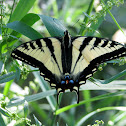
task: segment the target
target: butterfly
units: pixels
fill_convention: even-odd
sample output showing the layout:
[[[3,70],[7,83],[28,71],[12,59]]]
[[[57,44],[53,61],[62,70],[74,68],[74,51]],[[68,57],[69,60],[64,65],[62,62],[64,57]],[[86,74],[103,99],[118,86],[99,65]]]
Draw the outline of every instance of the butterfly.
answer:
[[[57,99],[59,98],[58,97],[61,92],[65,92],[68,88],[71,92],[74,91],[77,93],[77,103],[79,103],[79,87],[83,84],[85,84],[87,79],[93,76],[93,73],[96,72],[99,65],[104,62],[107,61],[121,57],[126,56],[126,48],[121,44],[117,42],[102,38],[94,37],[87,37],[83,36],[71,37],[68,31],[66,30],[63,37],[51,37],[43,38],[27,42],[22,44],[12,51],[11,55],[12,57],[28,64],[34,67],[38,67],[40,71],[40,75],[44,77],[45,80],[49,82],[51,87],[54,87],[57,91]]]

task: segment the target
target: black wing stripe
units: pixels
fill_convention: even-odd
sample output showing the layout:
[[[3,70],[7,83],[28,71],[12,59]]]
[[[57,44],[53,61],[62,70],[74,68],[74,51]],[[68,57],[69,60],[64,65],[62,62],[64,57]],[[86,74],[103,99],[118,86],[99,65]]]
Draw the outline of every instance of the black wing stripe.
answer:
[[[36,49],[36,48],[33,43],[34,42],[30,42],[30,46],[32,49]]]
[[[107,53],[98,57],[94,59],[90,62],[89,66],[84,69],[82,73],[81,71],[80,77],[80,81],[84,81],[94,75],[92,74],[98,69],[96,68],[100,65],[99,64],[109,60],[115,59],[121,57],[126,56],[126,48],[123,47],[110,53]]]
[[[81,44],[79,50],[80,52],[77,59],[72,71],[73,72],[74,71],[76,66],[82,55],[82,52],[87,45],[89,45],[90,41],[94,38],[90,37],[87,37],[83,39],[82,46]],[[75,39],[74,38],[74,40],[75,40]]]
[[[35,59],[35,58],[28,55],[16,49],[12,52],[11,56],[16,59],[20,59],[19,60],[24,62],[34,67],[40,68],[39,69],[41,74],[41,71],[43,73],[41,75],[44,77],[46,76],[46,77],[50,78],[52,83],[56,83],[55,80],[58,80],[58,76],[57,78],[56,75],[55,75],[49,70],[45,67],[43,63]]]
[[[88,37],[84,39],[82,43],[82,44],[79,49],[80,53],[82,52],[87,45],[89,45],[89,44],[92,39],[92,37]]]
[[[101,39],[100,38],[96,38],[95,42],[94,43],[94,47],[96,47],[100,44],[98,43],[101,43]]]
[[[56,58],[54,52],[54,45],[53,47],[52,42],[49,38],[45,38],[43,39],[46,43],[46,45],[50,51],[51,54],[53,58],[57,65],[60,72],[61,74],[61,71]]]
[[[40,40],[41,39],[37,39],[36,41],[36,45],[38,45],[38,48],[41,49],[42,49],[42,44]]]
[[[104,43],[100,46],[103,47],[107,46],[107,45],[109,41],[109,40],[106,39],[105,41],[104,39]]]

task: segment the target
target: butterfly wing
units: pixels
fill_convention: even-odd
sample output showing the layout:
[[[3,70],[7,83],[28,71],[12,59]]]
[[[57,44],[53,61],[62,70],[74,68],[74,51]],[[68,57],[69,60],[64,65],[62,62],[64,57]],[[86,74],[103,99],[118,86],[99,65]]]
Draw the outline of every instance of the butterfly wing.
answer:
[[[11,55],[12,57],[20,60],[34,67],[38,67],[40,71],[40,75],[42,75],[45,79],[51,83],[55,83],[59,81],[60,81],[61,76],[63,72],[62,68],[61,59],[61,43],[59,39],[55,38],[42,38],[44,39],[40,39],[33,41],[27,42],[21,45],[14,50],[13,50]]]
[[[116,58],[126,56],[126,48],[121,44],[114,41],[106,40],[108,39],[103,39],[95,37],[75,37],[77,38],[72,38],[73,50],[73,57],[75,57],[72,62],[73,64],[71,68],[71,72],[75,78],[79,78],[79,81],[84,81],[85,82],[89,77],[93,76],[93,74],[97,69],[98,65],[102,63],[109,60],[116,59]],[[76,53],[76,54],[74,53],[75,51]],[[81,83],[83,82],[79,82]]]

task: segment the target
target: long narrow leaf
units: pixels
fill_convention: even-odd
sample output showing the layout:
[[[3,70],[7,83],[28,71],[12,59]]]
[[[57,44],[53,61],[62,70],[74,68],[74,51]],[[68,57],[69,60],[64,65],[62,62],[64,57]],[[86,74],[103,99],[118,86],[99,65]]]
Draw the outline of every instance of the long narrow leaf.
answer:
[[[0,76],[0,83],[4,83],[9,81],[15,78],[15,72],[11,72]]]
[[[39,84],[42,90],[45,92],[49,90],[50,90],[50,88],[49,84],[45,81],[44,80],[40,75],[39,72],[33,72],[33,73],[35,77],[35,79],[36,77],[39,82]],[[55,96],[49,96],[51,97],[47,97],[47,99],[53,111],[54,110],[57,108],[55,108],[56,106],[56,101],[54,97]],[[33,70],[32,66],[31,69]],[[47,96],[48,96],[48,95],[47,94]]]
[[[42,37],[40,33],[39,33],[29,26],[22,22],[18,21],[13,21],[15,22],[9,23],[4,27],[12,29],[20,33],[33,40],[37,39]]]
[[[126,75],[126,70],[123,70],[123,71],[116,75],[106,80],[102,81],[99,81],[103,84],[107,84],[125,75]]]
[[[42,123],[34,116],[36,115],[33,115],[37,126],[42,126]]]
[[[0,61],[0,74],[2,71],[2,69],[4,65],[2,61]]]
[[[18,21],[22,19],[28,12],[31,8],[36,0],[20,0],[17,5],[12,15],[11,14],[11,18],[9,22]]]
[[[8,111],[0,107],[0,113],[7,117],[11,117],[11,116],[8,112]]]
[[[24,114],[25,118],[27,118],[29,111],[28,102],[26,100],[24,103]]]
[[[7,107],[10,107],[19,105],[25,102],[25,100],[28,102],[36,101],[46,97],[49,96],[56,94],[56,91],[54,90],[48,90],[50,91],[43,92],[36,94],[24,97],[14,100],[10,101],[10,102]]]
[[[55,36],[53,37],[59,36],[63,36],[64,35],[64,31],[66,31],[66,29],[61,22],[57,19],[43,15],[39,15],[47,29],[51,36]]]
[[[90,4],[87,11],[87,15],[91,16],[90,15],[90,14],[93,8],[94,0],[91,0]],[[85,22],[87,25],[89,18],[88,16],[85,16],[85,18],[83,22]],[[84,31],[84,27],[81,27],[80,32],[81,36],[82,35],[84,35],[83,31]],[[82,34],[82,33],[83,33],[83,34]]]
[[[0,26],[0,36],[2,36],[2,30]]]
[[[118,107],[113,106],[115,107],[112,106],[110,107],[108,107],[100,108],[88,114],[81,119],[76,125],[77,126],[82,126],[85,122],[85,121],[91,117],[92,116],[100,112],[110,110],[117,110],[126,111],[126,107],[122,106],[116,106]]]
[[[21,20],[21,22],[23,22],[28,25],[31,26],[39,20],[40,20],[40,16],[39,18],[38,14],[30,13],[26,14]]]
[[[30,14],[26,14],[21,20],[21,22],[25,23],[26,25],[31,26],[39,20],[40,18],[37,14],[29,13]],[[7,41],[10,43],[8,44],[13,44],[15,42],[17,41],[14,41],[21,37],[22,34],[18,32],[14,31],[10,34],[10,36]],[[6,43],[5,42],[5,44],[6,44]]]
[[[10,87],[13,82],[13,80],[6,82],[6,84],[4,88],[3,95],[6,96],[7,96],[8,93],[10,89]]]
[[[54,90],[51,90],[47,91],[36,94],[28,96],[25,97],[20,99],[14,100],[9,103],[8,107],[10,107],[22,104],[22,102],[23,104],[25,100],[28,102],[30,102],[38,100],[46,97],[49,96],[56,94],[56,91]],[[124,86],[126,90],[126,81],[118,81],[118,85],[117,86],[115,82],[114,82],[111,84],[107,87],[106,86],[108,85],[104,85],[102,84],[99,86],[92,83],[88,83],[82,86],[84,87],[80,90],[108,90],[106,89],[110,90],[111,89],[110,86],[111,85],[112,88],[113,86],[113,89],[125,89],[123,88]],[[75,107],[80,105],[85,104],[85,102],[93,101],[103,99],[109,97],[117,96],[122,95],[124,95],[126,92],[126,91],[121,91],[113,93],[112,93],[104,95],[103,95],[89,99],[90,100],[80,102],[79,104],[75,104],[65,107],[61,109],[57,110],[56,114],[58,114],[64,111],[66,111],[72,108],[73,107]],[[68,92],[68,91],[69,90],[65,91]],[[95,85],[94,87],[92,86]]]
[[[72,108],[75,107],[79,106],[86,103],[87,102],[95,101],[107,98],[117,96],[124,95],[126,92],[126,91],[119,91],[115,93],[109,93],[107,94],[94,97],[88,100],[81,101],[79,104],[75,104],[64,107],[58,110],[57,110],[55,114],[57,115]]]
[[[0,126],[6,126],[5,122],[4,121],[2,116],[1,115],[0,113]]]

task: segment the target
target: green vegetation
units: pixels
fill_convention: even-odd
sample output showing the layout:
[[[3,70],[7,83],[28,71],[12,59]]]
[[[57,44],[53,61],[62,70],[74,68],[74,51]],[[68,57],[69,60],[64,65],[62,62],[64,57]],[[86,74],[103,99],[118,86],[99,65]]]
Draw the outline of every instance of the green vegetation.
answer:
[[[60,96],[60,106],[57,105],[55,89],[51,89],[49,85],[39,74],[39,70],[26,65],[11,58],[10,54],[12,50],[23,42],[27,42],[31,39],[34,40],[38,38],[53,36],[63,36],[64,29],[67,29],[71,34],[71,36],[83,35],[88,36],[94,36],[112,39],[113,34],[119,29],[123,35],[125,34],[122,28],[126,28],[125,22],[126,18],[125,13],[126,9],[124,0],[102,0],[98,3],[94,0],[52,0],[43,1],[33,0],[14,0],[9,2],[2,0],[0,2],[0,50],[0,126],[5,126],[9,125],[18,126],[39,126],[43,125],[48,126],[85,126],[89,125],[94,126],[117,126],[125,124],[126,112],[125,102],[126,92],[126,81],[125,58],[110,61],[100,66],[98,72],[94,74],[93,78],[80,88],[80,103],[76,105],[76,97],[74,93],[68,92]]]

